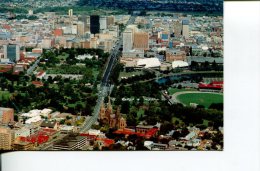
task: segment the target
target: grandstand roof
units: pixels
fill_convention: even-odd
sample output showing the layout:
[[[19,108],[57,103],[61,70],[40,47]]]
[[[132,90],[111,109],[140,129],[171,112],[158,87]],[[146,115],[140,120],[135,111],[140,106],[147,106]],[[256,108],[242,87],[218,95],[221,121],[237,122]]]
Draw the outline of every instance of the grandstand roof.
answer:
[[[172,68],[182,67],[186,67],[190,65],[186,62],[182,61],[177,60],[179,61],[176,61],[172,62]]]
[[[139,59],[137,62],[137,66],[144,66],[144,68],[146,68],[159,67],[161,64],[158,58],[146,58],[142,59]]]

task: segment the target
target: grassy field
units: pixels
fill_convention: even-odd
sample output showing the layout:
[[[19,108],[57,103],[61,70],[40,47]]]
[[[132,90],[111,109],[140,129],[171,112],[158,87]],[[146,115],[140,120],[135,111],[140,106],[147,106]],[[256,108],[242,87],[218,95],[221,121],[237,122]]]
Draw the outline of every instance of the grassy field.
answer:
[[[205,106],[205,108],[207,108],[213,103],[223,103],[223,95],[219,94],[201,93],[190,93],[188,94],[182,94],[178,96],[177,97],[178,100],[188,106],[190,106],[190,103],[194,103]]]
[[[66,57],[67,59],[69,55],[65,53],[60,54],[62,55],[57,56],[60,60],[64,60],[65,62],[66,59]]]
[[[184,88],[180,89],[176,88],[169,88],[168,91],[170,95],[171,95],[178,92],[189,91],[197,91],[197,89],[191,88]]]

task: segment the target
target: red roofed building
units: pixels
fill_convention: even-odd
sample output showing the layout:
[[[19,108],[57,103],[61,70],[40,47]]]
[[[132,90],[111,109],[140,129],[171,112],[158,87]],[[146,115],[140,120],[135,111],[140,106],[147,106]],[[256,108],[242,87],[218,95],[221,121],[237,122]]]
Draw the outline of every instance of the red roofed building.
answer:
[[[61,29],[55,29],[53,32],[53,33],[55,37],[58,36],[63,36],[63,30]]]
[[[42,54],[43,53],[43,49],[41,48],[34,48],[33,50],[32,48],[32,53]]]
[[[124,129],[118,130],[113,133],[117,134],[132,135],[136,135],[140,137],[145,137],[146,139],[150,139],[152,137],[156,136],[158,131],[158,128],[148,128],[147,130],[146,126],[144,129],[143,127],[141,131],[140,129],[140,126],[138,127],[136,133],[134,130],[128,129]]]
[[[11,30],[11,26],[7,24],[5,24],[4,23],[3,28],[7,30]]]
[[[38,132],[33,135],[26,137],[20,137],[20,141],[33,143],[33,144],[37,143],[38,144],[42,144],[46,142],[52,138],[57,132],[56,130],[47,128],[43,128],[45,129],[40,129]]]
[[[32,84],[36,86],[37,87],[42,87],[44,84],[40,81],[32,81]]]
[[[37,73],[36,78],[42,79],[46,74],[46,72],[45,71],[41,71]]]
[[[199,89],[202,90],[223,90],[223,81],[213,81],[209,84],[203,83],[199,83]]]
[[[13,69],[13,65],[7,64],[3,64],[5,65],[0,65],[0,73],[2,73],[10,71]]]
[[[29,142],[35,144],[35,143],[40,144],[42,144],[48,141],[49,140],[49,136],[45,135],[33,135],[29,137],[20,137],[20,140],[25,142]]]
[[[131,129],[125,129],[127,128],[123,129],[120,129],[115,131],[114,133],[117,134],[132,135],[136,135],[142,137],[146,135],[144,134],[135,132],[135,131]]]
[[[145,138],[147,139],[151,139],[149,138],[156,136],[158,131],[158,128],[153,128],[149,130],[148,130],[146,134],[145,133]]]
[[[103,147],[108,147],[113,144],[115,143],[115,141],[111,139],[105,138],[98,138],[97,137],[96,142],[100,150],[102,150]]]

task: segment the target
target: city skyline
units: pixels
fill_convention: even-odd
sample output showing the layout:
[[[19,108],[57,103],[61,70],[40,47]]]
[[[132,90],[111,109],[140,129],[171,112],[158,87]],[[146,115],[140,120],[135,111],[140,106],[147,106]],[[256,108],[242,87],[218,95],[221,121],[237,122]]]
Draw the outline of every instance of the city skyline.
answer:
[[[62,14],[54,12],[35,13],[33,9],[28,9],[27,14],[22,14],[6,12],[10,17],[0,17],[0,123],[0,150],[99,150],[196,150],[201,151],[214,150],[223,151],[223,145],[223,34],[223,15],[199,13],[158,13],[147,10],[136,10],[126,14],[102,14],[94,13],[88,14],[78,13],[77,8],[71,7]],[[204,4],[210,3],[202,1],[195,1]],[[66,3],[76,3],[76,1],[66,1]],[[150,1],[154,3],[162,3],[162,1]],[[133,1],[121,1],[127,4]],[[214,4],[221,1],[210,1]],[[106,3],[101,6],[106,8]],[[186,0],[181,3],[186,4]],[[19,5],[14,8],[19,9]]]

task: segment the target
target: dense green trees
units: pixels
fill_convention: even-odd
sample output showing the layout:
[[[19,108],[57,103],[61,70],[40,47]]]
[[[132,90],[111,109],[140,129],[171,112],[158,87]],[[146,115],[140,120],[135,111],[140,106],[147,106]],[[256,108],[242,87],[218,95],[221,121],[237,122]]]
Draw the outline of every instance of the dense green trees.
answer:
[[[95,94],[97,93],[97,82],[100,81],[95,78],[96,72],[102,73],[102,69],[109,55],[108,53],[104,53],[103,50],[97,49],[75,49],[71,49],[49,50],[45,50],[40,61],[46,63],[41,65],[41,67],[46,67],[46,69],[54,72],[57,68],[59,74],[82,74],[83,78],[78,80],[67,78],[63,79],[61,76],[51,77],[41,80],[44,86],[38,88],[31,84],[31,81],[39,80],[33,75],[29,77],[23,74],[17,75],[12,75],[12,73],[4,73],[0,78],[1,84],[0,86],[1,90],[6,90],[13,95],[12,100],[5,98],[0,104],[7,107],[14,107],[14,103],[21,111],[26,111],[37,108],[39,109],[47,107],[63,112],[70,112],[74,114],[81,113],[84,115],[89,115],[91,114],[96,103],[97,97]],[[70,58],[75,61],[76,60],[74,56],[84,54],[98,55],[99,59],[88,59],[85,61],[76,61],[77,62],[85,62],[86,66],[69,65],[66,63],[60,64],[61,59],[57,56],[66,53],[67,53]],[[94,86],[86,86],[86,83],[90,83]]]

